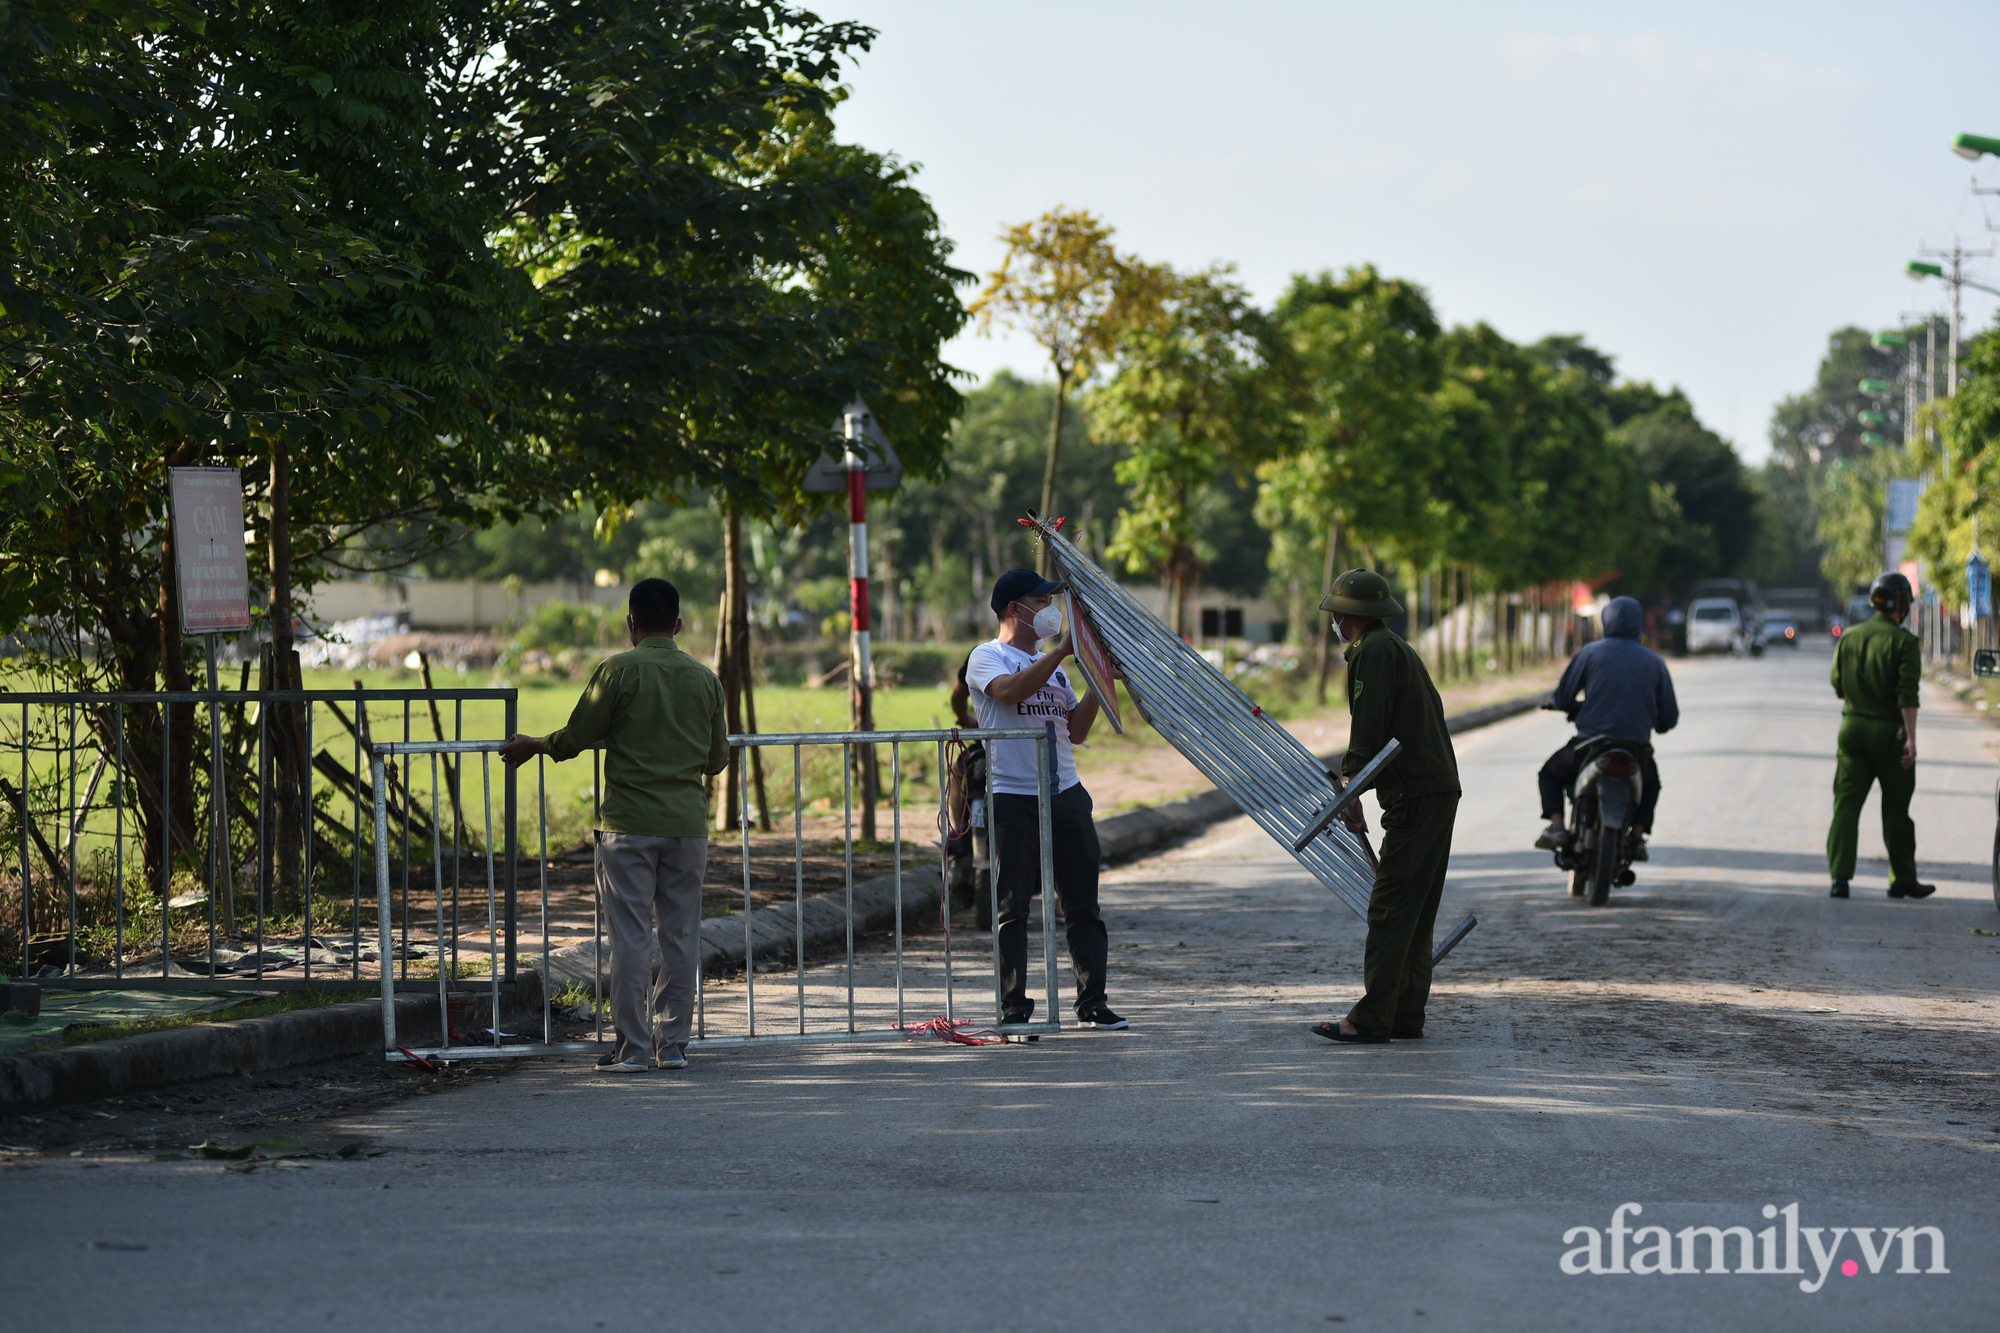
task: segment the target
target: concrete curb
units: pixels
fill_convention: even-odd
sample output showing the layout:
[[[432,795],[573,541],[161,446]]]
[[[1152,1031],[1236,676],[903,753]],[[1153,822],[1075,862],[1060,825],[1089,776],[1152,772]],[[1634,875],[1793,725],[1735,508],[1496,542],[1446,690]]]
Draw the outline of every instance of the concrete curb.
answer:
[[[381,1049],[382,1011],[379,998],[256,1018],[207,1023],[0,1059],[0,1109],[24,1110],[181,1084],[224,1075],[267,1071]],[[398,996],[397,1025],[436,1026],[437,997]]]
[[[380,1051],[381,1004],[374,998],[265,1017],[203,1024],[20,1056],[0,1057],[0,1110],[19,1111],[194,1082],[223,1075],[261,1072]],[[1240,809],[1228,794],[1213,787],[1179,800],[1119,814],[1097,821],[1105,860],[1123,860],[1237,814]],[[748,916],[749,957],[755,961],[793,959],[795,947],[794,903],[758,909]],[[745,918],[734,915],[704,920],[700,931],[703,974],[724,975],[745,967]],[[803,910],[806,955],[844,948],[846,937],[845,890],[807,897]],[[889,930],[896,918],[895,878],[885,875],[854,885],[855,935]],[[942,892],[937,865],[910,866],[903,874],[903,908],[906,930],[930,925]],[[439,1022],[436,996],[412,993],[397,998],[397,1031],[428,1044]],[[520,986],[502,999],[502,1023],[540,1007],[540,955],[523,956]],[[1532,695],[1448,717],[1448,731],[1457,734],[1533,710],[1542,696]],[[594,946],[584,943],[550,954],[550,982],[591,981]],[[465,988],[478,1004],[486,998],[475,982]],[[1329,764],[1339,761],[1337,753],[1320,757]],[[603,951],[608,980],[610,950]]]
[[[1538,709],[1547,697],[1544,693],[1525,696],[1446,717],[1447,733],[1455,735]]]
[[[20,1111],[178,1085],[228,1075],[256,1073],[382,1051],[382,1011],[379,996],[263,1017],[206,1023],[22,1055],[0,1057],[0,1111]],[[410,993],[396,997],[398,1038],[410,1044],[429,1044],[440,1034],[436,994]],[[502,1026],[521,1016],[540,1013],[539,975],[524,971],[519,985],[501,996]],[[465,1024],[476,1029],[488,1026],[489,991],[476,989],[474,980],[465,989],[475,1002]]]

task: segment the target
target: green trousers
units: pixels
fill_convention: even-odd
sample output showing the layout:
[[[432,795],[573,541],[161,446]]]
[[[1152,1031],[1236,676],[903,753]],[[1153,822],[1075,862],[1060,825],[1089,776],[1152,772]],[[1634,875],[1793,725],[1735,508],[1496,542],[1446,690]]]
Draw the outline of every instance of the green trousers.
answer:
[[[1914,825],[1908,813],[1915,787],[1915,770],[1900,764],[1905,740],[1901,722],[1844,715],[1838,735],[1837,764],[1833,784],[1834,810],[1827,838],[1827,857],[1830,877],[1837,880],[1851,879],[1855,869],[1860,814],[1872,784],[1880,782],[1883,837],[1890,861],[1892,886],[1917,884]]]
[[[1401,796],[1385,805],[1382,819],[1383,839],[1370,902],[1364,960],[1364,994],[1346,1016],[1354,1025],[1372,1033],[1408,1038],[1422,1035],[1432,973],[1433,932],[1445,879],[1459,794]]]

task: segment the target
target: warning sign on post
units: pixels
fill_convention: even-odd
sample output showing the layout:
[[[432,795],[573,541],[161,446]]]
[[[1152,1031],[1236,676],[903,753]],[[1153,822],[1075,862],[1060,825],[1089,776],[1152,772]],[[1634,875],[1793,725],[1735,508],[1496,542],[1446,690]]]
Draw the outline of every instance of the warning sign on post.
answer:
[[[182,631],[188,634],[243,632],[251,627],[244,512],[240,475],[236,469],[218,468],[170,468],[170,489]]]

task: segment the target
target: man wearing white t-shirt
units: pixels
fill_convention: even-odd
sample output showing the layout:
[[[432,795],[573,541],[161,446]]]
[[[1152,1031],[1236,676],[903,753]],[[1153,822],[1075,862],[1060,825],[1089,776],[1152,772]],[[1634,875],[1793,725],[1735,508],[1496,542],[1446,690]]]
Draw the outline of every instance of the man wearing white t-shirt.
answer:
[[[1051,601],[1063,585],[1018,568],[997,579],[990,602],[1000,622],[996,639],[972,649],[965,673],[981,728],[1017,728],[1055,721],[1056,770],[1051,811],[1054,874],[1076,986],[1075,1012],[1081,1026],[1121,1030],[1129,1025],[1105,1003],[1108,933],[1098,911],[1099,842],[1092,817],[1093,804],[1076,771],[1072,745],[1085,741],[1101,706],[1094,693],[1081,701],[1059,665],[1072,649],[1067,636],[1059,637],[1061,614]],[[1036,743],[1030,739],[986,742],[993,791],[992,842],[996,856],[1003,1023],[1031,1021],[1035,1002],[1026,995],[1027,926],[1030,903],[1039,887],[1041,860]],[[1036,652],[1038,642],[1056,638],[1047,654]]]

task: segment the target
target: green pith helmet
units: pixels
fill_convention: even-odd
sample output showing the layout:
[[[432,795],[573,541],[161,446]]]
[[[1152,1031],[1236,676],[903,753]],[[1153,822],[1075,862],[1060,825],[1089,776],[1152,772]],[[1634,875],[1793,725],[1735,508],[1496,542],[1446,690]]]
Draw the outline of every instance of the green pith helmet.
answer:
[[[1331,593],[1320,602],[1320,609],[1345,615],[1384,618],[1402,614],[1404,609],[1391,595],[1388,583],[1379,573],[1365,569],[1354,569],[1341,574],[1334,582]]]

